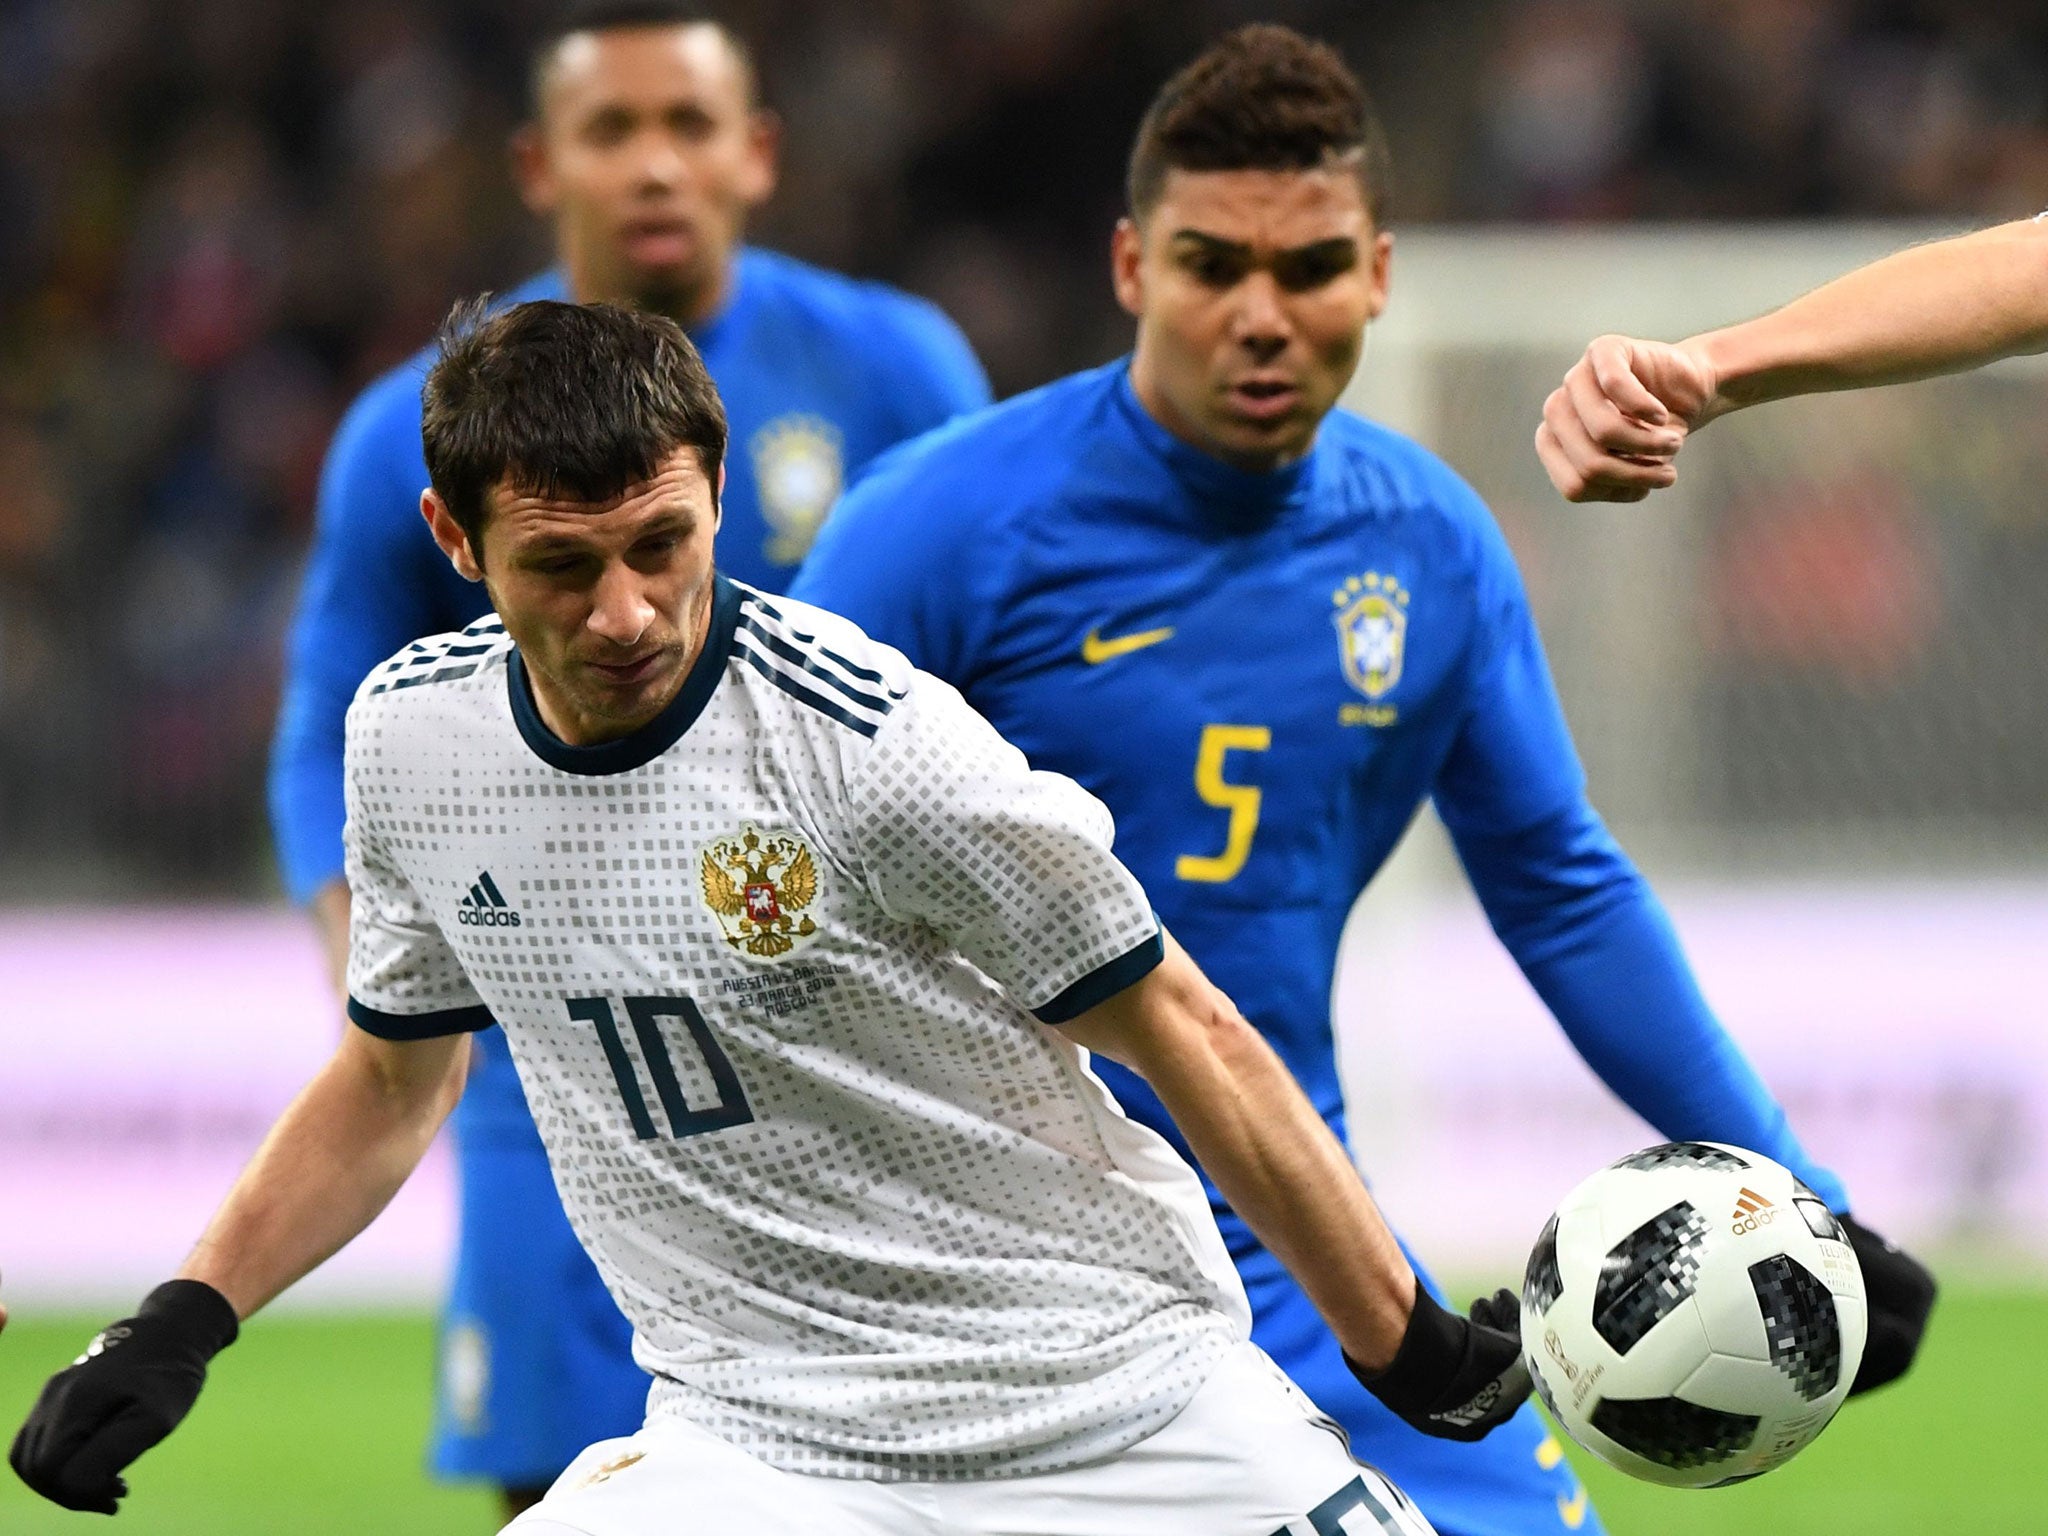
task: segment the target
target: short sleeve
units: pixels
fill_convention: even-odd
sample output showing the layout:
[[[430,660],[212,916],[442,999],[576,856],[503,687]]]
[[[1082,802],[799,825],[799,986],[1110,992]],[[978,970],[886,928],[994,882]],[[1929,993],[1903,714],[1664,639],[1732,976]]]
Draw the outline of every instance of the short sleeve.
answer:
[[[1113,821],[1103,804],[1065,776],[1036,771],[944,681],[917,673],[912,687],[891,713],[848,783],[855,834],[871,894],[891,916],[931,927],[1045,1023],[1064,1023],[1143,978],[1163,957],[1162,933],[1140,885],[1112,853]]]
[[[347,981],[349,1018],[369,1033],[391,1040],[420,1039],[484,1029],[495,1021],[480,1000],[430,912],[386,850],[359,784],[355,714],[350,714],[350,748],[345,779],[348,813],[344,831],[345,868],[351,896]]]

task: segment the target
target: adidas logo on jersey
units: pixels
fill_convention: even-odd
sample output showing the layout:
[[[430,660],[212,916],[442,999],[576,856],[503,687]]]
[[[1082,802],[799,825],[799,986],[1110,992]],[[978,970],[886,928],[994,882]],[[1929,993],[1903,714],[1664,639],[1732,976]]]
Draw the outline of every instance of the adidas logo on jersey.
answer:
[[[1739,1234],[1770,1224],[1775,1218],[1778,1210],[1769,1198],[1745,1186],[1740,1189],[1738,1200],[1732,1213],[1732,1232]]]
[[[489,874],[484,872],[458,905],[458,922],[467,926],[489,926],[512,927],[521,925],[521,916],[503,897]]]

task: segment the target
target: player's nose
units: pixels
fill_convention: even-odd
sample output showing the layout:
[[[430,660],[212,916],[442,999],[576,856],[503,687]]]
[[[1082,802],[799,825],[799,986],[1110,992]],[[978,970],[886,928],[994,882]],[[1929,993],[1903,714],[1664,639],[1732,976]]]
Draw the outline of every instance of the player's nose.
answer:
[[[1232,333],[1235,340],[1256,350],[1271,351],[1285,345],[1291,333],[1291,323],[1278,285],[1269,273],[1253,272],[1238,286],[1232,314]]]
[[[638,182],[645,188],[665,190],[679,186],[686,178],[688,169],[685,158],[669,134],[656,130],[639,135],[635,165]]]
[[[646,590],[643,577],[621,560],[610,565],[597,582],[586,626],[590,631],[613,644],[629,647],[641,638],[655,618],[656,609]]]

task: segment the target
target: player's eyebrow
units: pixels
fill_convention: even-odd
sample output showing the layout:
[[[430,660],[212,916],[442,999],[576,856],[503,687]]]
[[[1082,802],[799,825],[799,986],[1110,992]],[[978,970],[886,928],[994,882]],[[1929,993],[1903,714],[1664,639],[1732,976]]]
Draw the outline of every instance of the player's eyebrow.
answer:
[[[589,547],[585,541],[572,535],[560,534],[541,535],[516,547],[518,555],[528,558],[545,558],[567,555],[580,555],[588,552]]]
[[[630,543],[637,544],[650,537],[673,537],[687,539],[696,527],[697,515],[693,508],[678,506],[664,508],[650,515],[646,521],[632,531]],[[520,555],[530,558],[549,558],[564,555],[580,555],[593,552],[593,546],[586,538],[570,532],[550,532],[538,535],[520,546]]]
[[[1281,251],[1276,254],[1275,260],[1297,260],[1327,257],[1352,256],[1357,252],[1359,243],[1355,236],[1345,235],[1331,237]]]
[[[679,91],[654,101],[622,95],[600,97],[583,105],[579,120],[587,124],[605,116],[629,121],[650,117],[672,119],[682,114],[710,119],[714,114],[698,91]]]
[[[1195,245],[1211,255],[1245,257],[1251,254],[1252,247],[1247,243],[1231,241],[1196,229],[1184,227],[1173,232],[1171,239],[1177,243],[1183,242]]]
[[[1254,247],[1248,243],[1229,240],[1197,229],[1184,227],[1173,232],[1171,240],[1195,245],[1207,254],[1249,260],[1255,256]],[[1356,252],[1359,244],[1355,236],[1341,234],[1274,252],[1268,259],[1275,262],[1291,261],[1322,256],[1350,255]]]
[[[669,505],[654,513],[634,534],[636,541],[652,536],[672,536],[687,537],[694,529],[698,520],[695,509],[686,505]]]

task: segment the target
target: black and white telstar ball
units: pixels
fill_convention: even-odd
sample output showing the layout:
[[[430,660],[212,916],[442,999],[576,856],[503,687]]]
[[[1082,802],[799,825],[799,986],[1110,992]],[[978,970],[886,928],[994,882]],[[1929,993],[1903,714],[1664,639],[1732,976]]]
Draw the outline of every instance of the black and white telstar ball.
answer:
[[[1559,1425],[1586,1449],[1631,1475],[1671,1487],[1715,1487],[1752,1477],[1784,1463],[1818,1435],[1846,1397],[1864,1351],[1867,1324],[1862,1274],[1839,1221],[1788,1169],[1758,1154],[1721,1144],[1690,1142],[1649,1147],[1592,1175],[1567,1196],[1541,1233],[1528,1265],[1522,1296],[1522,1336],[1537,1391]]]

